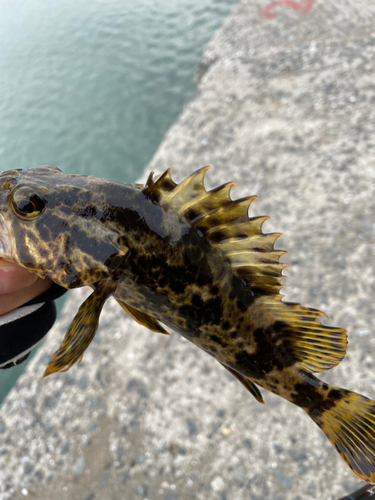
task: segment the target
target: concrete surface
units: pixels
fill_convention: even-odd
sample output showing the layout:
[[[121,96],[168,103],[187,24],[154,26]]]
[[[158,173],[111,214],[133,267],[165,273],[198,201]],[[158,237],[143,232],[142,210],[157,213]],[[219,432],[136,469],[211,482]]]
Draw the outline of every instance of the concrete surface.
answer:
[[[208,188],[232,180],[239,181],[232,197],[258,193],[260,199],[252,205],[251,214],[272,216],[263,229],[285,233],[278,246],[290,252],[283,259],[289,263],[286,298],[327,311],[334,325],[349,328],[348,355],[340,365],[320,378],[375,398],[374,358],[375,354],[374,311],[375,281],[375,163],[375,4],[370,0],[316,0],[306,14],[282,5],[274,7],[275,19],[261,17],[268,1],[241,0],[206,49],[199,68],[200,79],[196,97],[186,107],[177,123],[171,128],[147,170],[163,171],[171,166],[177,181],[201,166],[210,164],[214,167],[207,175]],[[0,499],[5,500],[23,498],[89,500],[105,499],[216,500],[261,500],[337,499],[361,485],[312,421],[300,409],[263,390],[266,406],[259,405],[217,362],[175,334],[168,338],[146,330],[126,318],[118,306],[110,301],[103,312],[100,330],[80,366],[42,381],[38,381],[87,290],[72,292],[62,317],[0,410]]]

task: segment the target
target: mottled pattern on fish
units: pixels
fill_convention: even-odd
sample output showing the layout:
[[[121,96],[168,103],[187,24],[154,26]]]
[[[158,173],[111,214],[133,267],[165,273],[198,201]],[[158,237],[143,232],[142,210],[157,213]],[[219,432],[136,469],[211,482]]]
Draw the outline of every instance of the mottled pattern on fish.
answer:
[[[53,167],[40,167],[26,171],[11,171],[0,173],[0,256],[16,263],[67,288],[89,285],[95,290],[81,307],[72,322],[61,346],[54,356],[44,375],[67,369],[79,360],[95,334],[101,309],[107,298],[112,295],[131,317],[153,331],[165,333],[164,325],[179,333],[215,358],[236,377],[260,403],[264,401],[257,385],[271,391],[299,406],[317,423],[355,473],[365,480],[375,483],[375,402],[356,394],[321,382],[312,374],[332,368],[344,358],[347,345],[345,330],[321,325],[322,312],[282,301],[282,270],[286,265],[278,261],[284,252],[273,249],[279,234],[262,234],[262,224],[268,217],[249,218],[248,209],[255,196],[233,201],[229,195],[233,182],[207,192],[204,187],[205,167],[178,184],[171,179],[169,170],[156,178],[152,173],[145,185],[123,184],[92,177],[66,175]]]

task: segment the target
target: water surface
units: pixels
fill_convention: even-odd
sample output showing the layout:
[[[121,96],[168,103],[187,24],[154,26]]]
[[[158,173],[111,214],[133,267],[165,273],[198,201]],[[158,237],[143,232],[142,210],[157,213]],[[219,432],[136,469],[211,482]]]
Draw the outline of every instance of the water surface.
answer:
[[[181,112],[183,105],[195,92],[195,72],[198,60],[203,48],[230,9],[234,0],[78,0],[0,0],[0,152],[1,170],[51,164],[67,172],[99,175],[123,181],[131,181],[138,177],[151,158],[166,131]]]

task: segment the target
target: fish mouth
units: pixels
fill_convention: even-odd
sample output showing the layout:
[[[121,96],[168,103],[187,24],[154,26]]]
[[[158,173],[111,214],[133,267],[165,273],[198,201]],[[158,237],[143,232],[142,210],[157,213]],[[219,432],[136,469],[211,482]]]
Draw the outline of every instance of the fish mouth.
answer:
[[[11,242],[9,233],[6,227],[5,221],[3,216],[0,212],[0,258],[8,259],[11,258]]]

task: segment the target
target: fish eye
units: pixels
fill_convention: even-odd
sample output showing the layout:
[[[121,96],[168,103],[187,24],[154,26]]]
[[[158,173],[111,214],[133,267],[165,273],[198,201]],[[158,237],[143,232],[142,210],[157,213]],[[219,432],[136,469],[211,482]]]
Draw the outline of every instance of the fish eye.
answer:
[[[22,220],[33,220],[39,216],[42,212],[45,206],[45,200],[34,189],[23,187],[21,187],[13,191],[11,195],[11,206],[12,210],[16,216]]]

